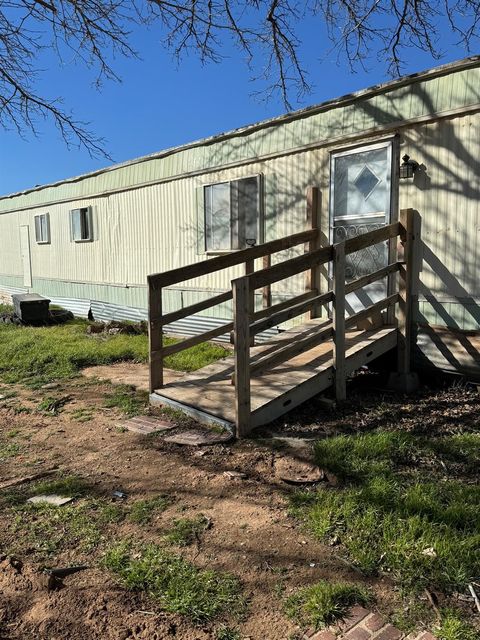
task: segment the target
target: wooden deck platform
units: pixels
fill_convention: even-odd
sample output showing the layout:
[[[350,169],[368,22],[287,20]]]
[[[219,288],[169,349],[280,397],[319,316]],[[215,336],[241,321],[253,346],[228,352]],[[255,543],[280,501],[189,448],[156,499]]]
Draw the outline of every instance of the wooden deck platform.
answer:
[[[330,339],[306,351],[251,379],[251,428],[265,424],[280,416],[334,384],[334,342]],[[232,383],[235,362],[234,355],[167,384],[152,393],[150,397],[152,404],[168,405],[181,410],[201,421],[220,424],[235,429],[235,387]],[[346,375],[397,346],[397,329],[391,325],[375,329],[347,332],[345,336],[345,371]],[[273,352],[301,337],[312,335],[331,326],[332,322],[316,319],[296,328],[285,331],[267,343],[251,348],[252,365],[261,357]]]

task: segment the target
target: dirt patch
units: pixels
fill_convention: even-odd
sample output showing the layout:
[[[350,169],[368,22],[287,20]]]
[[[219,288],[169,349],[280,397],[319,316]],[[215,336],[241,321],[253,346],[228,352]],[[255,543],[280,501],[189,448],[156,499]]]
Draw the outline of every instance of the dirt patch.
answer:
[[[82,374],[88,378],[97,378],[100,380],[108,380],[115,384],[121,384],[130,385],[140,390],[148,391],[149,387],[149,372],[148,365],[139,363],[124,362],[121,362],[106,366],[94,366],[83,369]],[[164,373],[165,383],[176,381],[185,375],[185,373],[165,368]]]
[[[411,400],[390,395],[367,394],[360,384],[351,390],[351,402],[335,414],[316,399],[271,426],[272,438],[200,447],[180,446],[166,442],[161,436],[126,432],[116,427],[123,417],[118,409],[105,407],[105,398],[113,386],[97,380],[102,377],[141,388],[148,383],[145,365],[122,364],[87,369],[86,376],[50,389],[34,391],[17,386],[8,388],[12,395],[0,402],[0,442],[5,445],[0,468],[0,482],[58,466],[62,472],[82,478],[88,485],[88,496],[112,509],[118,506],[127,514],[135,502],[165,495],[167,508],[154,513],[150,521],[140,524],[126,517],[106,524],[97,543],[87,550],[72,541],[47,555],[30,540],[25,522],[16,522],[10,506],[4,502],[9,491],[0,491],[0,550],[5,556],[14,554],[22,564],[15,566],[4,556],[0,562],[0,639],[5,640],[149,640],[175,638],[182,640],[214,640],[221,623],[238,630],[241,638],[256,640],[289,640],[300,636],[301,629],[284,616],[283,602],[295,589],[323,580],[347,580],[371,587],[379,610],[387,617],[398,604],[398,594],[388,578],[368,579],[339,557],[336,546],[328,547],[311,537],[288,513],[288,495],[297,488],[281,480],[284,475],[295,478],[319,471],[311,468],[313,439],[343,432],[370,431],[380,425],[417,432],[442,433],[477,429],[480,395],[473,389],[423,392]],[[162,544],[176,519],[204,515],[211,524],[192,545],[172,550],[200,568],[232,573],[240,579],[247,606],[243,618],[229,617],[196,625],[181,616],[162,612],[160,604],[139,593],[127,591],[101,564],[106,547],[114,541],[129,540]],[[42,567],[63,567],[85,564],[89,569],[67,577],[61,590],[49,592],[42,583]],[[46,395],[70,398],[55,416],[37,409]],[[111,495],[118,488],[128,496],[119,503]],[[69,509],[83,508],[86,497],[77,499]],[[319,490],[328,482],[320,479]]]
[[[85,552],[79,545],[71,544],[45,557],[27,538],[21,524],[13,526],[11,514],[4,508],[0,517],[0,536],[3,553],[14,551],[23,566],[17,570],[5,559],[0,568],[0,589],[2,593],[0,636],[3,640],[64,640],[118,640],[122,638],[149,639],[174,637],[184,640],[214,638],[221,621],[209,622],[199,627],[176,615],[162,613],[160,606],[142,595],[126,591],[100,564],[107,540],[132,539],[159,543],[175,519],[204,514],[212,524],[196,544],[177,551],[200,568],[230,572],[240,578],[248,604],[244,618],[223,621],[252,639],[273,640],[292,637],[300,630],[283,614],[282,598],[294,589],[322,578],[359,580],[359,575],[332,554],[331,550],[308,536],[288,514],[286,496],[294,489],[280,480],[275,468],[276,456],[310,459],[309,446],[286,453],[252,441],[201,447],[188,447],[166,443],[162,438],[120,431],[116,426],[121,416],[118,410],[104,407],[104,399],[112,386],[90,379],[64,383],[55,389],[33,391],[16,387],[17,395],[0,409],[0,438],[18,444],[18,452],[2,462],[0,482],[57,466],[65,473],[87,480],[93,497],[114,503],[111,492],[119,488],[129,496],[122,504],[125,509],[138,500],[164,495],[171,505],[143,527],[126,519],[107,526],[97,547]],[[39,577],[42,566],[64,567],[86,563],[90,569],[66,578],[62,590],[49,592],[40,585]],[[44,394],[53,394],[70,398],[56,416],[37,411]],[[371,583],[382,599],[389,589],[383,581]],[[105,368],[110,379],[118,379],[115,366]],[[129,365],[121,365],[119,375],[128,375]],[[75,417],[80,415],[92,417],[80,422]],[[225,471],[242,472],[228,475]]]

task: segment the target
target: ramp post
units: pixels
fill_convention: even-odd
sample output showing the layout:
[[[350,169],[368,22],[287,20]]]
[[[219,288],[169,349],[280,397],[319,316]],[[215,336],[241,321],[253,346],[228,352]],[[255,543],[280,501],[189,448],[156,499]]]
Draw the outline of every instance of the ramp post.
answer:
[[[333,291],[334,295],[333,306],[333,359],[335,374],[335,394],[337,402],[343,402],[346,398],[346,379],[345,356],[345,240],[333,246]]]
[[[411,209],[404,209],[400,211],[400,233],[399,260],[404,263],[399,273],[399,303],[397,309],[398,347],[398,356],[397,373],[390,376],[389,386],[405,393],[413,391],[418,387],[418,375],[411,371],[412,350],[414,338],[414,326],[415,312],[418,295],[418,282],[420,267],[420,259],[421,219],[418,211]]]
[[[250,371],[250,321],[249,312],[250,290],[248,276],[232,280],[233,294],[234,320],[235,389],[235,404],[237,437],[241,438],[249,432],[251,423]]]
[[[307,222],[308,228],[318,231],[316,236],[307,244],[308,253],[320,248],[321,239],[320,238],[320,211],[321,195],[318,187],[313,186],[309,186],[306,193],[307,207]],[[321,265],[315,265],[307,272],[305,285],[306,291],[317,291],[318,295],[320,293],[321,273]],[[314,318],[321,317],[322,314],[320,305],[314,305],[310,312],[310,318]]]
[[[150,394],[163,386],[163,329],[161,321],[162,319],[162,287],[156,288],[152,283],[149,277],[148,282],[148,325],[149,347],[149,382]]]

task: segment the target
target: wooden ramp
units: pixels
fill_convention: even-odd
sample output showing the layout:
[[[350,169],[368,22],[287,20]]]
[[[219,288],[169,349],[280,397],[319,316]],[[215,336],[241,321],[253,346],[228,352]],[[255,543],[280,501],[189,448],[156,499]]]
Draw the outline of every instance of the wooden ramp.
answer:
[[[319,203],[317,190],[311,186],[307,193],[307,216],[311,228],[292,235],[163,273],[149,275],[150,398],[152,403],[173,406],[203,421],[214,421],[232,428],[238,437],[246,435],[252,428],[269,422],[331,386],[338,403],[346,399],[346,377],[356,369],[394,348],[399,352],[391,370],[397,373],[397,385],[407,384],[410,371],[413,307],[416,296],[418,242],[420,238],[419,214],[411,209],[401,211],[399,221],[332,245],[321,246],[321,235],[318,225]],[[234,343],[234,353],[231,357],[164,385],[163,369],[165,357],[230,332]],[[224,270],[244,264],[245,275],[232,280],[230,289],[176,311],[163,312],[162,290],[188,280]],[[163,328],[172,322],[216,306],[232,300],[233,317],[221,326],[170,345],[163,345]],[[385,282],[385,297],[353,315],[347,316],[345,302],[347,294],[378,281]],[[381,243],[388,244],[388,265],[360,259],[361,264],[372,264],[376,270],[366,273],[364,266],[355,280],[345,278],[354,263],[373,246]],[[305,291],[272,305],[271,287],[305,273]],[[264,345],[254,346],[255,336],[273,327],[284,327],[294,318],[301,318],[299,327],[284,331]],[[272,265],[272,255],[296,246],[304,249],[304,253]]]
[[[328,388],[334,383],[333,341],[329,340],[308,350],[251,379],[251,428],[266,424]],[[201,421],[216,423],[234,429],[236,421],[235,390],[232,380],[235,368],[234,355],[168,384],[151,394],[151,402],[155,404],[168,405],[181,410]],[[345,356],[345,369],[347,375],[397,346],[397,331],[395,327],[385,326],[373,330],[353,331],[346,333]],[[301,337],[311,336],[332,324],[324,321],[313,320],[306,324],[281,333],[278,337],[263,345],[251,348],[252,364],[264,356]]]

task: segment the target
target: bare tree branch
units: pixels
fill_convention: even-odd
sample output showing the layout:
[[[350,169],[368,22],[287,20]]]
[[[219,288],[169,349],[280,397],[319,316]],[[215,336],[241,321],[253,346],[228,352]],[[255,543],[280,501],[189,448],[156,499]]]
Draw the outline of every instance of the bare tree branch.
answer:
[[[120,80],[112,63],[116,56],[135,57],[136,53],[130,43],[131,29],[143,26],[158,29],[165,48],[178,58],[193,53],[204,63],[221,61],[226,40],[230,40],[242,55],[256,82],[263,84],[261,92],[267,99],[278,92],[288,108],[293,94],[299,99],[311,89],[301,61],[302,43],[298,36],[302,20],[309,19],[326,26],[327,36],[338,56],[345,56],[352,69],[366,65],[373,54],[379,56],[393,76],[401,73],[409,48],[425,51],[435,60],[442,56],[438,25],[445,24],[458,36],[458,44],[468,52],[477,42],[480,32],[480,2],[476,0],[443,0],[443,4],[418,0],[83,0],[0,0],[0,127],[16,130],[19,135],[38,131],[38,122],[48,118],[53,120],[67,144],[83,147],[92,155],[105,155],[104,141],[96,137],[64,107],[60,99],[39,95],[35,88],[38,80],[45,73],[38,66],[45,51],[54,50],[62,63],[80,63],[92,69],[98,86],[105,80]],[[326,43],[315,42],[319,55],[327,49]]]

